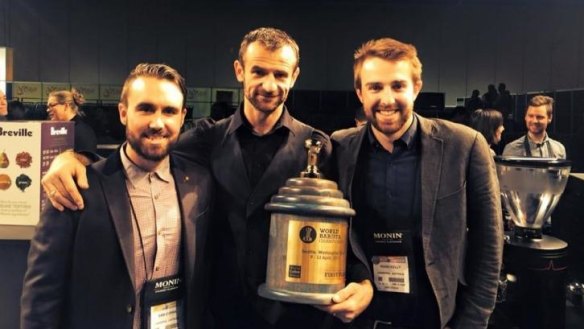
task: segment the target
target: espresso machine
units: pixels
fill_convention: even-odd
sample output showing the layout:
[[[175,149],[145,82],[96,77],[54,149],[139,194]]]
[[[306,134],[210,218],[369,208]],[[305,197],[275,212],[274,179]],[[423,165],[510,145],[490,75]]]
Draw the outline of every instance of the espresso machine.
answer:
[[[564,190],[570,173],[571,163],[566,160],[550,158],[504,157],[496,157],[495,161],[499,180],[505,216],[511,222],[504,225],[510,229],[506,234],[504,249],[502,276],[507,284],[502,303],[496,306],[516,328],[541,329],[565,328],[565,321],[566,278],[568,263],[567,253],[568,245],[565,241],[542,233],[543,224],[548,221]]]

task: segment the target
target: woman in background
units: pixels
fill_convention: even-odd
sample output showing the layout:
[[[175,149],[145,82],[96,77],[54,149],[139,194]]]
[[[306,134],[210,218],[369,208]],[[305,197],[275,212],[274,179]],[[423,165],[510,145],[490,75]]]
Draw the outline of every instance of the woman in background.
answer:
[[[501,140],[504,129],[504,122],[502,114],[498,110],[492,109],[477,109],[472,113],[471,120],[471,127],[479,132],[484,136],[488,143],[491,147],[497,145]],[[495,156],[496,155],[495,151],[491,148],[491,155]]]
[[[75,122],[75,131],[74,136],[75,144],[74,149],[76,152],[83,151],[97,152],[97,139],[94,131],[91,126],[84,122],[82,118],[83,114],[79,108],[85,101],[84,96],[72,87],[71,91],[66,90],[58,91],[54,91],[50,93],[47,103],[47,110],[50,120],[55,121],[71,121]]]

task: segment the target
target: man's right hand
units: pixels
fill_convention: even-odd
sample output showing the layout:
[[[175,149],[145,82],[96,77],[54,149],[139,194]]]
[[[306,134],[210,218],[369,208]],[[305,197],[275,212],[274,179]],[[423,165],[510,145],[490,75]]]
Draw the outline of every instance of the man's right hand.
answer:
[[[42,185],[47,196],[54,207],[60,211],[62,211],[66,208],[73,210],[84,209],[84,204],[78,188],[85,189],[89,187],[87,179],[85,164],[79,158],[81,155],[76,154],[72,151],[65,151],[57,156],[53,161],[49,169],[42,179]]]

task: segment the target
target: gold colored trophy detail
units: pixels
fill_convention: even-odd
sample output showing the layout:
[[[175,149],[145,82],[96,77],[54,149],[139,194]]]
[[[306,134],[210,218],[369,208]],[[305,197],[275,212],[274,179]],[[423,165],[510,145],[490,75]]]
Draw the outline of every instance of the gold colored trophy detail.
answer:
[[[271,217],[266,283],[261,285],[257,292],[263,297],[282,301],[309,304],[330,304],[332,296],[345,286],[345,276],[348,230],[348,218],[356,214],[334,182],[322,178],[317,166],[319,153],[322,147],[322,142],[308,139],[305,144],[307,151],[307,168],[301,173],[299,178],[288,179],[286,183],[265,207],[272,212]]]

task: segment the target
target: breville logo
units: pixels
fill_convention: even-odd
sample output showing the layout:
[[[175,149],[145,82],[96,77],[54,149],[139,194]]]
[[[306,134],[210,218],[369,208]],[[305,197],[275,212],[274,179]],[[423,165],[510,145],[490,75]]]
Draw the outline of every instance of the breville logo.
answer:
[[[16,136],[32,137],[33,133],[26,128],[22,128],[15,130],[4,130],[1,126],[0,128],[0,136],[13,136],[18,137]]]
[[[64,127],[59,128],[61,129],[56,129],[53,127],[51,127],[50,134],[51,136],[60,135],[67,135],[67,129]]]
[[[180,278],[175,278],[177,279],[173,279],[157,282],[155,284],[155,289],[169,288],[172,287],[177,286],[180,284],[181,280]]]

